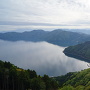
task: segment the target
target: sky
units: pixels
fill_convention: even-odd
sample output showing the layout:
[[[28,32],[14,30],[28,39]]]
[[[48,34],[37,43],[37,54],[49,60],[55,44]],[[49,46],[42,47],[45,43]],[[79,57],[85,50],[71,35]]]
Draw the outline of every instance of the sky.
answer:
[[[90,27],[90,0],[0,0],[0,31],[22,30],[35,29],[56,29],[60,28],[67,29],[89,29]]]

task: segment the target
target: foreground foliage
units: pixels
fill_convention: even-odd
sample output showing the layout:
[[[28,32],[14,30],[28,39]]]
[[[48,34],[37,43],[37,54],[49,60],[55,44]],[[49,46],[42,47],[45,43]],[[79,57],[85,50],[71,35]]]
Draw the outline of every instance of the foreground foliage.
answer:
[[[42,78],[39,74],[38,76],[34,70],[28,70],[30,69],[26,70],[22,69],[23,68],[18,68],[18,67],[14,65],[9,62],[4,62],[0,60],[0,90],[57,90],[58,88],[58,83],[53,79],[51,79],[48,75],[44,75]]]
[[[59,90],[90,90],[90,68],[88,69],[87,69],[77,72],[72,72],[68,73],[65,75],[60,76],[53,78],[55,79],[59,82],[59,86],[61,89]]]
[[[60,76],[56,77],[53,77],[51,78],[47,75],[42,76],[38,75],[37,74],[34,70],[25,70],[14,65],[9,62],[4,62],[0,60],[0,90],[90,90],[90,68],[88,69],[83,70],[78,72],[72,72],[68,73],[65,75]]]

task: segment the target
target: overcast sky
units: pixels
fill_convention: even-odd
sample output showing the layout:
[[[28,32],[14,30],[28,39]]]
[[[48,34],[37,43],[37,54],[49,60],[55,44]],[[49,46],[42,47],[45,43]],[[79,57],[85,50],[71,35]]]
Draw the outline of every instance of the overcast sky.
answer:
[[[35,29],[44,29],[49,28],[53,29],[62,28],[76,28],[74,29],[81,28],[90,28],[90,0],[0,0],[0,31],[4,31],[20,29],[30,29],[28,28]]]

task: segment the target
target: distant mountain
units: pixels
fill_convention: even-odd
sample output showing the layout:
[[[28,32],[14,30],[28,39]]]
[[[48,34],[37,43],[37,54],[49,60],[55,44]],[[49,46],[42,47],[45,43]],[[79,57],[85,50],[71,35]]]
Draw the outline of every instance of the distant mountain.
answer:
[[[29,32],[26,31],[21,33],[15,32],[14,32],[0,33],[0,39],[4,40],[13,41],[17,41],[21,40],[28,41],[42,41],[44,39],[40,38],[46,35],[44,34],[48,33],[42,30],[34,30]]]
[[[63,29],[61,30],[68,31],[74,32],[81,33],[85,34],[90,35],[90,29]]]
[[[72,32],[60,30],[56,30],[49,32],[47,35],[45,40],[49,42],[50,43],[56,44],[62,46],[66,46],[75,45],[79,43],[86,42],[84,41],[90,40],[90,35],[83,34]]]
[[[59,90],[90,90],[90,68],[88,69],[87,69],[77,72],[72,72],[68,73],[65,75],[60,76],[56,77],[54,77],[55,80],[59,82],[59,86],[62,88]]]
[[[84,33],[90,35],[90,29],[76,29],[72,30],[73,32]]]
[[[87,41],[87,42],[73,46],[71,46],[65,49],[64,52],[67,56],[75,57],[76,58],[84,60],[90,62],[90,41]]]
[[[84,41],[89,41],[90,39],[90,35],[82,34],[74,32],[66,31],[65,31],[58,29],[59,30],[50,31],[36,30],[21,33],[15,32],[0,33],[0,39],[4,40],[13,41],[17,41],[21,40],[28,41],[35,41],[33,42],[40,41],[46,41],[50,43],[62,46],[66,46],[75,45],[79,43],[86,42]]]

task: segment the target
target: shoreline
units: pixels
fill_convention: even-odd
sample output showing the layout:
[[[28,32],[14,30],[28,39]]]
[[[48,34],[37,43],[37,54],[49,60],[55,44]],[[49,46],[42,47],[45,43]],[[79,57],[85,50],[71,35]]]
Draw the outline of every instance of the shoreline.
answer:
[[[82,56],[83,55],[79,55],[71,53],[70,53],[63,51],[63,52],[66,56],[78,59],[86,62],[90,63],[90,59],[87,58]]]

